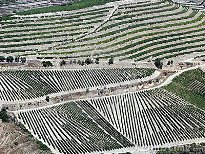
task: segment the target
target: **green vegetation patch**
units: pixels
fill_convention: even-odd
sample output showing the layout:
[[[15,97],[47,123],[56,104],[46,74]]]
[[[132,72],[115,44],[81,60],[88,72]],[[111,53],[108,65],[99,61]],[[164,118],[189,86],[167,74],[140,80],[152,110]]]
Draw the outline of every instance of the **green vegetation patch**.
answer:
[[[40,141],[36,140],[36,142],[38,146],[39,149],[45,151],[49,151],[50,149],[44,144]]]
[[[5,4],[9,4],[11,2],[15,2],[15,0],[0,0],[0,5]]]
[[[15,18],[10,15],[5,15],[0,17],[0,21],[11,20]]]
[[[192,85],[190,84],[195,85],[192,83],[197,82],[198,82],[205,86],[205,72],[204,72],[200,69],[194,69],[196,70],[191,70],[183,73],[179,76],[174,79],[171,84],[170,84],[165,87],[164,88],[169,91],[170,91],[181,97],[185,100],[189,102],[202,109],[205,109],[205,92],[202,90],[200,90],[202,87],[201,88],[199,84],[197,87],[196,85],[194,89]],[[199,90],[197,90],[198,87]]]
[[[5,108],[2,108],[0,112],[0,118],[2,121],[3,122],[8,122],[9,116],[8,118],[7,112]]]
[[[17,13],[17,14],[22,15],[36,14],[43,13],[53,12],[62,11],[67,11],[81,9],[94,6],[97,5],[102,5],[109,2],[115,1],[117,0],[82,0],[77,2],[66,4],[68,5],[62,6],[53,6],[45,7],[41,8],[33,9],[26,11]]]

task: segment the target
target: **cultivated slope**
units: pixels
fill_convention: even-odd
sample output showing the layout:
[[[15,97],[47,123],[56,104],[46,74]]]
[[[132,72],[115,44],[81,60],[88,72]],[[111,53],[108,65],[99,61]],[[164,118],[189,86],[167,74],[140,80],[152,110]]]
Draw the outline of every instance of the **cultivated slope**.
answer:
[[[164,88],[178,95],[184,99],[195,105],[200,108],[205,109],[205,72],[204,72],[200,69],[194,69],[196,70],[191,70],[183,73],[172,81],[172,83],[171,83]]]
[[[2,28],[0,35],[0,52],[8,53],[11,52],[16,52],[20,54],[34,54],[38,53],[41,56],[61,56],[65,55],[71,57],[87,57],[91,55],[104,58],[111,57],[117,57],[122,60],[129,59],[138,61],[159,58],[166,58],[175,56],[181,54],[187,54],[193,52],[203,52],[205,47],[204,41],[205,33],[204,20],[205,22],[204,13],[189,9],[170,2],[157,0],[155,1],[138,1],[112,2],[105,5],[78,10],[31,15],[14,17],[12,20],[3,21],[1,22]]]
[[[159,146],[175,144],[181,141],[187,142],[185,141],[192,139],[204,138],[203,130],[204,132],[204,118],[200,117],[205,114],[205,113],[188,104],[183,100],[173,94],[161,89],[156,89],[148,91],[141,92],[131,93],[115,96],[107,97],[96,99],[91,100],[91,103],[114,127],[138,146],[146,147],[147,146]]]
[[[97,152],[101,151],[110,150],[133,146],[133,144],[121,134],[111,126],[87,101],[77,101],[75,102],[71,102],[64,104],[48,108],[42,109],[32,110],[18,113],[18,120],[24,124],[28,130],[30,130],[34,136],[49,146],[54,153],[68,153],[74,154],[90,152],[96,151]]]
[[[205,113],[201,110],[191,105],[175,95],[163,89],[156,89],[154,90],[144,91],[111,96],[102,97],[86,100],[81,100],[73,101],[58,105],[36,109],[25,110],[17,111],[18,120],[22,122],[35,136],[49,146],[54,151],[76,153],[80,153],[96,151],[103,151],[135,146],[135,149],[141,148],[144,149],[148,149],[156,147],[163,147],[185,143],[199,142],[204,140]]]
[[[12,101],[14,102],[20,100],[27,100],[37,98],[51,94],[63,92],[84,91],[93,89],[97,90],[99,88],[101,89],[105,87],[114,87],[117,85],[128,83],[139,82],[143,80],[146,80],[155,76],[154,69],[140,68],[136,68],[115,68],[85,69],[51,70],[9,70],[0,72],[0,100],[6,101]]]

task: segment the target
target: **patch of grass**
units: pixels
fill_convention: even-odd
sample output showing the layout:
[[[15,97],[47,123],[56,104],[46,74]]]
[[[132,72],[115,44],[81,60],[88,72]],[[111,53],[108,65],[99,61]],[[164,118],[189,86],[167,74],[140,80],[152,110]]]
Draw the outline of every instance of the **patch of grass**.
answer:
[[[52,6],[41,8],[33,9],[26,11],[22,12],[18,12],[17,14],[22,15],[37,14],[42,13],[54,12],[61,11],[67,11],[81,9],[88,7],[91,7],[97,5],[102,5],[109,2],[115,1],[117,0],[82,0],[77,2],[66,4],[68,5],[62,6]]]
[[[198,69],[194,70],[191,70],[183,73],[172,81],[172,83],[164,87],[166,90],[170,91],[175,94],[179,96],[185,100],[198,107],[202,109],[205,109],[205,97],[202,92],[196,92],[190,89],[189,86],[190,83],[197,80],[198,81],[204,84],[205,84],[205,74],[202,70]]]

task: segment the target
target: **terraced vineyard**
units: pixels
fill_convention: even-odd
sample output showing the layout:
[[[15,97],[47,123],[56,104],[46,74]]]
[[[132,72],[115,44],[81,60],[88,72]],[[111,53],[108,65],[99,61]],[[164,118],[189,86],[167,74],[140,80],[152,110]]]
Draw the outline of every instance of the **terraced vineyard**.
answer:
[[[96,152],[116,149],[126,147],[131,147],[135,145],[139,148],[151,148],[160,146],[160,147],[177,144],[184,142],[192,142],[204,139],[205,112],[189,104],[177,96],[162,89],[156,89],[154,90],[131,93],[113,96],[103,97],[94,99],[73,101],[60,105],[33,110],[21,111],[16,112],[18,118],[33,134],[33,135],[46,144],[54,151],[58,151],[62,153],[82,153],[94,151]]]
[[[2,39],[0,47],[0,51],[5,53],[14,52],[27,52],[25,53],[31,52],[33,55],[39,49],[52,47],[54,44],[58,44],[60,42],[68,41],[79,37],[87,33],[95,28],[95,25],[99,25],[105,18],[111,7],[105,7],[97,9],[93,8],[84,11],[64,12],[55,14],[44,18],[44,16],[40,17],[36,16],[26,17],[22,20],[18,19],[8,20],[4,22],[2,21],[1,39]]]
[[[124,153],[129,152],[133,153],[158,152],[153,150],[181,145],[205,142],[205,74],[203,70],[205,66],[203,57],[205,49],[205,13],[165,0],[124,0],[120,1],[110,0],[83,0],[77,2],[73,2],[64,6],[54,6],[35,9],[0,18],[0,116],[0,120],[10,122],[24,126],[23,130],[28,131],[38,140],[40,145],[56,154],[75,154]],[[184,56],[172,58],[180,55]]]
[[[29,130],[33,131],[34,135],[46,143],[57,151],[67,153],[82,153],[95,151],[99,151],[110,150],[115,148],[119,148],[133,146],[131,142],[118,132],[98,113],[90,106],[86,103],[76,102],[70,102],[70,103],[46,109],[38,110],[27,112],[22,112],[18,114],[19,118],[22,118],[22,122],[27,125]],[[33,121],[28,120],[32,117]],[[41,119],[42,116],[47,118]]]
[[[175,79],[174,78],[173,82],[169,85],[164,88],[180,96],[184,99],[197,106],[200,108],[205,109],[205,72],[200,69],[196,69],[198,70],[191,70],[187,72],[184,73]]]
[[[123,2],[113,2],[103,5],[79,10],[58,12],[41,14],[26,15],[19,15],[9,20],[1,21],[1,25],[2,29],[0,33],[0,52],[7,53],[21,54],[25,55],[30,54],[38,54],[38,56],[60,57],[64,55],[71,57],[89,57],[89,56],[105,58],[112,57],[116,57],[122,60],[134,60],[139,61],[158,58],[160,59],[173,57],[178,55],[187,54],[194,52],[203,52],[205,47],[204,42],[205,31],[204,22],[204,13],[194,10],[166,1],[141,1],[129,3]]]
[[[107,68],[108,69],[90,69],[68,70],[12,70],[4,71],[0,72],[0,86],[1,84],[0,93],[0,99],[6,101],[28,100],[48,95],[49,94],[64,92],[68,92],[78,90],[82,90],[86,91],[86,89],[90,88],[94,88],[94,89],[107,87],[116,85],[121,84],[125,82],[131,82],[133,81],[138,82],[150,77],[154,73],[154,69],[127,68],[115,68],[111,69]]]

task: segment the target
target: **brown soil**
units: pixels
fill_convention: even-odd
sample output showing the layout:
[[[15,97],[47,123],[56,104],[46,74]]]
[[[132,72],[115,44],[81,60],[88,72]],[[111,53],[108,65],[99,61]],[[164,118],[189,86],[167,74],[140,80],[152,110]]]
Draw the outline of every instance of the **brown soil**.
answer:
[[[22,130],[21,129],[21,128],[12,123],[0,123],[0,154],[51,154],[51,152],[49,151],[42,151],[38,149],[38,146],[32,136]]]

